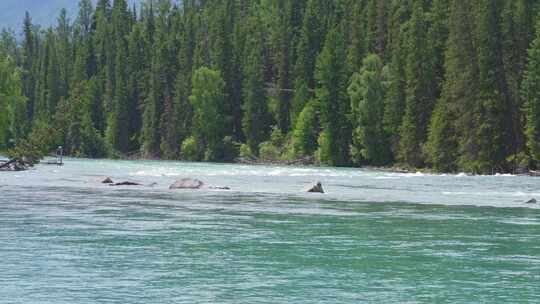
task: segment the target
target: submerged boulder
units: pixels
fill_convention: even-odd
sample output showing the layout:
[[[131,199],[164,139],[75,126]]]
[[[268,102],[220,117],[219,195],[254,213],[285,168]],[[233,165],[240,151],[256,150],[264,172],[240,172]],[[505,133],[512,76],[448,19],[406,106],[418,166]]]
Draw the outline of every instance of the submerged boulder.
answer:
[[[537,202],[538,201],[534,198],[533,198],[528,201],[524,203],[528,204],[536,204]]]
[[[209,189],[216,190],[231,190],[231,188],[226,186],[212,186],[208,188],[211,188]]]
[[[311,193],[325,193],[321,182],[318,182],[314,184],[309,186],[305,189],[306,192]]]
[[[183,179],[177,180],[176,182],[171,185],[170,185],[169,189],[173,190],[180,189],[201,189],[205,184],[201,181],[197,179],[185,178]]]
[[[102,182],[104,184],[112,184],[114,183],[112,179],[110,177],[106,177]]]
[[[134,182],[125,181],[125,182],[114,183],[108,184],[111,186],[141,186],[141,184]]]

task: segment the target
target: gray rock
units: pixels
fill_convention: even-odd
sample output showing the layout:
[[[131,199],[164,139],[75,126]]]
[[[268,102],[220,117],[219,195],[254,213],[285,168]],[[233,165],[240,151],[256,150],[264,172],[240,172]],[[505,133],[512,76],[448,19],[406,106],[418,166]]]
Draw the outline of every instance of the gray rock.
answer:
[[[169,189],[173,190],[180,189],[201,189],[205,184],[201,181],[197,179],[183,178],[185,179],[178,180],[169,187]]]
[[[141,186],[141,184],[133,182],[126,181],[124,182],[109,184],[111,186]]]
[[[106,177],[102,182],[104,184],[112,184],[114,183],[112,179],[110,177]]]
[[[537,202],[538,201],[534,198],[533,198],[528,201],[524,203],[528,204],[536,204]]]
[[[318,182],[314,184],[309,186],[305,189],[306,192],[311,193],[325,193],[321,182]]]
[[[211,187],[210,188],[210,189],[217,190],[231,190],[231,188],[226,186],[213,186]]]

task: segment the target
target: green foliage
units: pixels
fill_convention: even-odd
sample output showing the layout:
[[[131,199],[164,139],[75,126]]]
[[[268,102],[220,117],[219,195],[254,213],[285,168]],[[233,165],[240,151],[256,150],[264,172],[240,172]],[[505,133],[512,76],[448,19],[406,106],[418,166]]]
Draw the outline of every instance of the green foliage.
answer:
[[[190,161],[198,161],[202,159],[202,152],[200,144],[197,139],[193,136],[191,136],[184,140],[181,147],[183,160],[184,159]]]
[[[192,94],[189,98],[194,110],[193,135],[203,147],[205,161],[216,161],[221,159],[223,155],[223,140],[226,131],[224,127],[226,123],[226,118],[224,114],[224,82],[219,72],[203,67],[197,70],[194,74],[192,82]]]
[[[536,36],[528,52],[528,61],[522,86],[522,92],[525,103],[526,127],[525,132],[528,150],[534,161],[539,162],[540,160],[540,22],[537,23]]]
[[[250,158],[254,157],[254,154],[251,149],[247,144],[242,144],[240,147],[239,152],[239,156],[245,158]]]
[[[406,100],[405,111],[400,129],[400,146],[398,159],[409,166],[416,167],[422,167],[424,163],[423,145],[427,139],[428,127],[435,101],[435,86],[433,82],[434,72],[433,67],[430,62],[425,59],[432,57],[431,50],[427,44],[427,35],[428,29],[423,8],[423,0],[414,1],[413,12],[408,25],[406,48],[407,53],[405,69],[406,79]]]
[[[9,146],[11,142],[16,142],[25,135],[26,123],[24,118],[26,101],[22,91],[21,80],[21,73],[16,67],[13,61],[9,56],[5,55],[0,51],[0,148],[5,148]]]
[[[319,85],[316,92],[321,111],[320,115],[322,127],[326,135],[321,147],[325,152],[324,162],[329,165],[336,166],[343,166],[349,164],[348,149],[351,135],[350,128],[345,116],[349,111],[350,106],[346,96],[347,78],[345,65],[346,59],[344,40],[340,30],[336,27],[329,31],[323,50],[317,60],[317,66],[316,77]]]
[[[371,54],[366,57],[363,62],[363,66],[359,74],[353,75],[348,91],[351,101],[352,114],[353,136],[351,148],[351,154],[354,161],[359,164],[366,163],[372,165],[386,165],[391,162],[390,149],[387,137],[383,127],[384,104],[386,89],[383,77],[383,67],[381,59],[376,54]]]
[[[94,9],[90,0],[80,0],[78,16],[71,22],[65,10],[61,11],[53,28],[38,27],[27,13],[22,23],[21,43],[11,31],[1,31],[0,40],[0,148],[17,146],[32,150],[33,144],[43,144],[43,150],[63,145],[68,154],[90,157],[140,155],[153,158],[231,161],[239,154],[246,156],[261,153],[262,157],[274,160],[316,156],[320,163],[330,165],[390,165],[395,160],[411,167],[432,166],[436,171],[509,172],[532,157],[532,166],[540,160],[540,113],[538,103],[538,34],[534,37],[534,21],[540,7],[530,0],[412,1],[368,0],[184,1],[179,6],[167,1],[144,1],[139,7],[129,8],[127,0],[98,0]],[[29,138],[49,129],[49,138],[43,142]]]
[[[245,78],[244,79],[243,89],[244,105],[243,104],[244,115],[242,121],[243,130],[246,140],[247,145],[250,147],[251,151],[256,151],[259,144],[265,140],[268,135],[269,118],[268,107],[264,78],[264,68],[262,60],[263,53],[262,46],[262,34],[260,30],[256,25],[259,20],[252,20],[254,29],[253,39],[247,42],[249,55],[246,60],[244,71]]]
[[[315,105],[316,101],[310,101],[301,112],[297,120],[293,133],[292,141],[293,141],[294,153],[297,157],[310,156],[317,150],[318,127],[318,122],[317,111]]]

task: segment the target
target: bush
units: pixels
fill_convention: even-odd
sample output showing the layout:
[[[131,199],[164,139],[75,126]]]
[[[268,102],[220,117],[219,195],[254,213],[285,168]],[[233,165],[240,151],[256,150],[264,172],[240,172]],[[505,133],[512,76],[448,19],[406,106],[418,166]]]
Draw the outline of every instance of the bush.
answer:
[[[317,149],[315,157],[317,162],[323,164],[327,164],[330,159],[331,152],[329,150],[328,152],[329,145],[327,144],[328,140],[328,135],[326,131],[322,131],[320,135],[318,140],[319,148]]]
[[[317,121],[316,110],[314,106],[314,102],[309,102],[302,111],[299,116],[293,132],[293,140],[294,152],[297,157],[308,156],[313,154],[316,149],[317,145]]]
[[[234,159],[238,157],[240,148],[240,144],[238,142],[234,141],[233,137],[229,136],[225,136],[223,140],[223,160],[226,162],[230,162],[234,161]]]
[[[260,144],[259,149],[259,157],[263,160],[278,160],[280,157],[280,149],[274,145],[271,141],[267,141]]]
[[[201,155],[200,146],[201,146],[195,137],[191,136],[183,141],[182,145],[181,154],[183,159],[189,161],[197,161],[201,160]]]
[[[240,152],[240,157],[246,158],[250,158],[254,157],[253,152],[252,152],[250,147],[246,144],[242,144],[240,147],[239,154]]]

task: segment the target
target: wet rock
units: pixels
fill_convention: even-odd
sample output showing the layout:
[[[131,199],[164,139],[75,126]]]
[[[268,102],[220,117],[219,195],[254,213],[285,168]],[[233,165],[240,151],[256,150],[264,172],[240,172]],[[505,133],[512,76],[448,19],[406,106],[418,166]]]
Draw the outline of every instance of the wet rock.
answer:
[[[524,203],[528,204],[536,204],[537,202],[538,201],[534,198],[533,198],[528,201]]]
[[[211,187],[210,188],[210,189],[217,190],[231,190],[231,188],[226,186],[213,186]]]
[[[154,187],[158,185],[158,183],[154,182],[149,184],[148,183],[147,187]]]
[[[311,193],[325,193],[321,182],[318,182],[314,184],[309,186],[305,189],[306,192]]]
[[[114,183],[112,179],[110,177],[106,177],[102,182],[104,184],[112,184]]]
[[[141,186],[141,184],[133,182],[125,181],[126,182],[114,183],[110,184],[110,186]]]
[[[182,189],[201,189],[205,184],[201,181],[197,179],[183,178],[185,179],[178,180],[169,187],[169,189],[173,190]]]

